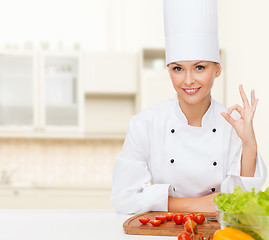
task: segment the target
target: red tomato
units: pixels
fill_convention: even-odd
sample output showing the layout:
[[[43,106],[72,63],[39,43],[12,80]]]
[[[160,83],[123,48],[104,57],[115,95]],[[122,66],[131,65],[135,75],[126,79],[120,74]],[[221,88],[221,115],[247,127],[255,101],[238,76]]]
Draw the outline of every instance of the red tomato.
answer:
[[[179,225],[180,224],[184,223],[183,222],[184,215],[182,214],[175,214],[174,217],[174,222]]]
[[[191,236],[193,238],[191,239],[198,240],[202,240],[206,239],[204,238],[202,233],[200,232],[198,232],[198,233]]]
[[[184,225],[184,228],[186,232],[191,233],[196,233],[197,230],[196,229],[197,224],[192,220],[188,220]]]
[[[202,224],[205,220],[205,218],[203,214],[197,214],[193,220],[198,224]]]
[[[164,223],[166,220],[166,216],[164,215],[157,215],[159,216],[155,216],[156,220],[161,220],[161,223]]]
[[[171,221],[173,219],[174,215],[175,214],[169,212],[164,214],[166,216],[166,220],[169,221]]]
[[[153,226],[157,226],[161,224],[161,220],[151,220],[150,222]]]
[[[192,220],[194,219],[195,215],[194,213],[190,213],[186,215],[192,216],[193,219]]]
[[[189,234],[185,232],[181,233],[178,237],[178,240],[191,240],[191,238]]]
[[[150,220],[150,218],[146,217],[142,217],[144,218],[139,218],[139,221],[143,224],[147,224]]]
[[[185,223],[189,220],[193,220],[193,217],[190,215],[185,215],[183,219],[183,223]]]

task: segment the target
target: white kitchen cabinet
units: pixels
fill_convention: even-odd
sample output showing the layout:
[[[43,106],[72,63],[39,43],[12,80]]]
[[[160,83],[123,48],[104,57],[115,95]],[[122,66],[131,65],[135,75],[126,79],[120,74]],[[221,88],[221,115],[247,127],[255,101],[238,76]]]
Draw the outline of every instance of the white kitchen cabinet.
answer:
[[[136,106],[136,99],[135,95],[126,96],[122,95],[113,95],[103,96],[97,95],[99,96],[87,96],[85,100],[85,132],[91,136],[102,137],[109,138],[107,137],[120,138],[124,138],[127,130],[130,118],[135,114]]]
[[[83,131],[83,90],[82,81],[83,73],[82,54],[78,53],[59,53],[61,52],[54,53],[42,52],[40,55],[40,78],[41,89],[40,96],[41,96],[40,103],[40,125],[42,130],[49,131],[53,130],[56,131],[63,131],[67,132],[74,131]]]
[[[113,207],[110,200],[110,189],[103,188],[97,189],[84,189],[52,188],[4,188],[0,189],[0,209],[26,209],[24,208],[33,209],[39,208],[44,209],[112,209]]]
[[[83,102],[82,70],[83,66],[82,61],[82,54],[78,53],[69,53],[33,51],[2,51],[0,54],[0,124],[1,136],[29,137],[50,136],[61,136],[61,132],[68,133],[81,133],[83,130],[83,115],[84,111]]]
[[[19,51],[7,51],[1,58],[0,77],[1,94],[0,101],[0,125],[1,137],[40,137],[99,138],[124,138],[130,119],[137,111],[139,65],[138,64],[138,53],[111,52],[107,53],[79,52],[69,52],[30,51],[26,53]],[[9,74],[16,80],[10,82]]]
[[[137,53],[120,53],[117,52],[113,53],[91,53],[87,54],[86,69],[85,90],[86,94],[135,94],[137,90],[138,64],[138,57]]]
[[[138,53],[124,53],[114,52],[112,53],[87,53],[85,87],[85,130],[86,136],[90,136],[100,138],[124,138],[127,130],[130,118],[136,113],[137,107],[138,71]]]
[[[27,51],[2,51],[0,54],[0,129],[3,130],[15,131],[22,130],[32,131],[37,124],[37,119],[36,110],[38,82],[37,81],[37,55],[35,52]]]

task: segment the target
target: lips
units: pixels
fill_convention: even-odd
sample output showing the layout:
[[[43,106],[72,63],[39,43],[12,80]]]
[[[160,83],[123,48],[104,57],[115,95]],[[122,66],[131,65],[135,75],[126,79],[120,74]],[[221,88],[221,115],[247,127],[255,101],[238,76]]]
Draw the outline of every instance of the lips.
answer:
[[[197,88],[183,88],[183,91],[189,95],[193,95],[197,93],[201,87]]]

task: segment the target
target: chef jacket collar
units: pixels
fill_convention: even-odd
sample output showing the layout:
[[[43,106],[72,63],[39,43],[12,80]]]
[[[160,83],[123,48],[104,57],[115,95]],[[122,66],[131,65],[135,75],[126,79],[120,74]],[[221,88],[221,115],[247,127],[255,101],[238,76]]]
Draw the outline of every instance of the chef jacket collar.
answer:
[[[212,119],[213,111],[213,106],[214,102],[211,96],[210,100],[211,102],[209,107],[207,111],[202,118],[202,122],[201,127],[207,126],[211,123]],[[188,125],[188,121],[185,115],[182,111],[180,107],[177,92],[175,95],[175,106],[176,114],[180,119],[182,121],[186,124]]]

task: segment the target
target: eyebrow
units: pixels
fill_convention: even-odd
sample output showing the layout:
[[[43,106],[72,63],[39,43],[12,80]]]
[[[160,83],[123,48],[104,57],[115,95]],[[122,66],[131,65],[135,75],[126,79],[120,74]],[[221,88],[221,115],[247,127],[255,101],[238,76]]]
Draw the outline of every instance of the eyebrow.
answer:
[[[196,63],[193,65],[197,65],[205,61],[200,61]],[[173,63],[171,63],[179,66],[183,66],[175,62]]]

